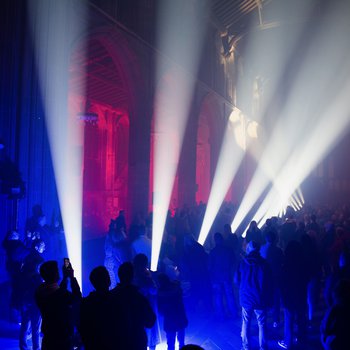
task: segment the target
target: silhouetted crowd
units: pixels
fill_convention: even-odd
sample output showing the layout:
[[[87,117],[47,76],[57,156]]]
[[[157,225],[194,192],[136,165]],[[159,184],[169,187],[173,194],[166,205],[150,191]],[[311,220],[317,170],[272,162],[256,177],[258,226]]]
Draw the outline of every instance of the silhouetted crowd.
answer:
[[[10,231],[2,244],[7,254],[7,268],[12,286],[11,306],[19,311],[21,324],[20,335],[20,349],[28,349],[28,335],[31,331],[33,350],[44,349],[155,349],[161,341],[161,319],[169,350],[175,349],[176,339],[180,348],[197,348],[185,344],[185,330],[188,325],[187,314],[214,315],[217,326],[225,320],[242,318],[242,350],[250,349],[252,340],[250,333],[252,317],[256,317],[259,333],[258,340],[260,350],[267,349],[269,338],[268,327],[275,328],[283,327],[284,337],[277,343],[283,349],[308,348],[308,336],[311,327],[319,327],[323,349],[350,349],[350,338],[347,334],[350,328],[350,210],[346,206],[337,209],[324,207],[316,209],[306,206],[298,213],[288,207],[284,216],[269,218],[262,226],[253,221],[247,223],[247,230],[232,232],[230,224],[236,209],[232,204],[225,204],[218,214],[204,246],[197,242],[206,207],[202,203],[193,208],[184,208],[168,214],[162,243],[157,272],[150,271],[152,240],[152,213],[146,218],[137,217],[127,228],[124,211],[111,221],[105,240],[105,253],[104,266],[98,266],[91,271],[89,279],[95,290],[83,298],[69,259],[64,260],[61,280],[58,262],[66,256],[63,231],[59,222],[50,226],[50,239],[45,232],[45,224],[40,206],[34,208],[32,217],[27,220],[26,237],[22,240],[16,231]],[[323,314],[321,323],[315,316]],[[51,249],[45,257],[46,247]]]

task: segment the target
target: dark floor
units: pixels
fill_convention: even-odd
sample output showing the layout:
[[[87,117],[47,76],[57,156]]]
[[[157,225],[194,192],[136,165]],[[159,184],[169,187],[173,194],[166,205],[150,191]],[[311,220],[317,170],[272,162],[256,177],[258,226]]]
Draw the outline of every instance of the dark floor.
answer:
[[[192,315],[190,318],[190,323],[187,332],[187,343],[192,343],[200,344],[205,350],[239,350],[241,346],[241,340],[240,336],[241,322],[240,318],[233,320],[229,320],[218,322],[213,319],[200,317],[199,315]],[[319,325],[322,317],[321,313],[309,329],[308,342],[302,346],[296,346],[296,349],[305,350],[317,350],[322,349],[319,338]],[[272,328],[272,322],[268,328],[269,342],[269,350],[282,349],[277,345],[278,340],[283,339],[283,324],[276,328]],[[258,328],[256,322],[252,322],[251,329],[251,333],[252,339],[251,344],[253,350],[258,350]]]
[[[189,314],[189,325],[186,331],[186,342],[200,345],[206,350],[239,350],[241,345],[240,336],[240,319],[233,320],[217,321],[212,317],[199,313]],[[18,334],[19,326],[12,322],[0,320],[0,350],[15,350],[19,349],[18,344]],[[322,350],[319,340],[319,323],[322,315],[320,313],[314,322],[313,327],[309,329],[309,339],[308,343],[295,348],[302,350]],[[269,350],[281,349],[276,342],[283,337],[283,326],[276,328],[269,327]],[[256,323],[252,322],[252,350],[258,350],[258,332]],[[166,350],[165,337],[163,334],[163,343],[157,346],[157,350]]]

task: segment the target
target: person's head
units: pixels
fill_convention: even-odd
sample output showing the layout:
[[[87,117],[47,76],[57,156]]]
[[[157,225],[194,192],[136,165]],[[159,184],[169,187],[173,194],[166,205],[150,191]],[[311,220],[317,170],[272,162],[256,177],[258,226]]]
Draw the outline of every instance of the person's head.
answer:
[[[124,285],[128,285],[132,284],[133,279],[134,275],[134,271],[133,264],[130,262],[123,262],[125,263],[121,264],[118,270],[118,276],[121,284]]]
[[[180,350],[205,350],[205,349],[198,345],[192,344],[188,344],[182,347],[181,348]]]
[[[295,212],[293,208],[291,206],[287,206],[286,211],[286,218],[291,220],[294,219]]]
[[[140,253],[136,255],[133,260],[133,265],[134,263],[135,268],[140,269],[147,268],[148,266],[148,258],[145,254],[141,253]]]
[[[221,233],[220,232],[216,232],[214,235],[214,240],[216,245],[222,245],[224,243],[224,239]]]
[[[97,292],[98,291],[108,291],[111,284],[110,276],[107,270],[104,266],[98,266],[91,271],[89,278],[91,283]]]
[[[256,229],[257,227],[257,222],[253,220],[253,222],[252,220],[249,226],[249,229]]]
[[[249,242],[246,247],[246,252],[248,255],[252,253],[253,252],[258,252],[260,247],[258,243],[255,241],[253,240]]]
[[[51,260],[44,262],[40,267],[40,271],[39,271],[41,276],[46,283],[53,283],[58,282],[59,278],[59,272],[58,265],[57,261]]]
[[[142,224],[141,224],[137,226],[139,227],[138,228],[137,230],[138,236],[146,236],[146,226]]]

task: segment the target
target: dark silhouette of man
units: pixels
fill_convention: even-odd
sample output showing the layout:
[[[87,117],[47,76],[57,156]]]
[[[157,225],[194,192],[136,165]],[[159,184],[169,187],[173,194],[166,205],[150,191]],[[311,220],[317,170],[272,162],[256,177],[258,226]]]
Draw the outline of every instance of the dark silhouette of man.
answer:
[[[183,296],[181,287],[179,283],[175,281],[171,281],[166,274],[160,274],[158,277],[159,288],[158,289],[157,300],[159,313],[163,315],[164,319],[164,329],[166,333],[167,341],[167,350],[175,350],[175,342],[177,337],[180,349],[185,343],[185,329],[188,324],[186,313],[183,301]]]
[[[321,338],[322,344],[325,350],[341,350],[350,348],[349,328],[350,322],[350,303],[349,299],[350,291],[350,280],[345,280],[343,279],[338,282],[333,292],[333,306],[327,310],[321,325]]]
[[[44,215],[43,212],[42,208],[40,204],[35,204],[32,208],[32,216],[30,217],[26,220],[25,229],[26,233],[28,231],[33,233],[34,232],[38,230],[40,226],[39,225],[39,219]]]
[[[272,292],[270,291],[272,283],[271,271],[266,260],[262,258],[259,252],[259,244],[254,241],[250,241],[246,248],[246,256],[239,264],[236,275],[236,281],[239,285],[239,291],[240,301],[242,308],[242,329],[241,333],[242,339],[242,350],[249,350],[249,331],[252,314],[255,313],[257,319],[259,330],[259,342],[260,350],[264,350],[267,349],[266,329],[267,325],[266,319],[267,309],[271,304],[271,300]]]
[[[245,240],[247,244],[251,241],[254,241],[261,245],[263,244],[263,238],[261,230],[258,228],[257,223],[257,222],[253,220],[250,224],[246,234]]]
[[[297,240],[296,232],[297,228],[297,225],[294,217],[294,213],[292,208],[288,207],[287,210],[286,218],[283,224],[281,225],[279,235],[280,233],[280,242],[281,248],[285,250],[289,242],[293,240]]]
[[[118,348],[118,334],[117,313],[112,312],[113,305],[112,296],[109,290],[111,283],[110,277],[107,269],[103,266],[98,266],[92,270],[89,277],[92,284],[95,290],[82,300],[80,311],[80,325],[79,330],[86,350],[97,350],[101,349],[108,350]]]
[[[339,262],[339,268],[332,274],[328,276],[325,282],[324,293],[324,298],[326,302],[326,306],[330,308],[333,304],[334,300],[333,299],[333,294],[335,287],[340,280],[345,279],[350,280],[350,252],[344,252],[340,255]]]
[[[64,269],[64,274],[63,279],[60,285],[58,284],[59,278],[59,273],[57,261],[50,260],[44,263],[40,266],[40,274],[44,281],[37,289],[35,295],[36,302],[40,310],[42,318],[42,331],[43,335],[42,350],[73,350],[74,320],[73,310],[76,303],[80,302],[81,296],[80,288],[77,281],[74,277],[74,272],[71,267]],[[70,281],[72,292],[67,290],[68,278]]]
[[[297,338],[299,343],[301,344],[305,341],[307,320],[306,316],[307,306],[307,294],[308,272],[303,248],[300,243],[292,239],[288,244],[285,250],[285,260],[281,270],[280,283],[281,299],[284,309],[284,339],[278,342],[279,346],[285,349],[290,349],[293,345],[294,325],[296,320],[298,332]]]
[[[132,283],[134,276],[133,264],[129,262],[125,262],[118,268],[118,276],[121,282],[111,292],[114,299],[115,306],[115,312],[118,312],[121,318],[121,322],[119,331],[123,336],[118,348],[120,350],[147,350],[147,335],[144,328],[151,328],[154,324],[156,320],[156,316],[151,307],[148,301],[138,290]]]
[[[280,322],[280,297],[279,279],[281,272],[282,267],[284,260],[284,254],[281,248],[276,245],[277,241],[277,233],[273,230],[269,230],[271,231],[267,231],[265,236],[266,242],[260,249],[260,253],[263,258],[267,261],[270,267],[272,273],[273,283],[273,302],[272,311],[273,323],[273,327],[276,328]]]
[[[211,310],[211,288],[208,265],[208,261],[209,257],[202,245],[197,242],[191,234],[186,234],[184,237],[184,248],[182,258],[182,271],[190,283],[191,287],[191,301],[190,303],[194,310],[199,311],[204,311]]]
[[[221,233],[217,232],[214,234],[215,246],[209,253],[209,267],[213,292],[215,312],[216,312],[218,317],[223,320],[227,316],[236,316],[237,310],[234,299],[233,290],[233,276],[235,257],[233,252],[224,243],[224,239]],[[224,303],[225,299],[227,308],[225,311]]]
[[[23,263],[20,276],[20,300],[21,324],[19,338],[19,342],[20,350],[27,350],[28,346],[27,342],[28,334],[31,333],[32,337],[33,350],[40,350],[40,333],[41,317],[40,312],[35,302],[35,297],[34,299],[35,291],[42,282],[42,280],[39,274],[39,266],[44,260],[41,255],[45,249],[45,245],[43,241],[36,240],[33,244],[33,246]]]

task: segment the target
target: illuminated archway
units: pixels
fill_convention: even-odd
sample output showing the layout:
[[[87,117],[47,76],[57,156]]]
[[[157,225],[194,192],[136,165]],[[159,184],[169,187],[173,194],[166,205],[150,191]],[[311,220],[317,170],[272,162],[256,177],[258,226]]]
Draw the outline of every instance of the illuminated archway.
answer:
[[[118,58],[110,52],[100,37],[89,39],[87,48],[79,47],[73,52],[71,63],[70,93],[69,98],[70,114],[75,121],[84,124],[84,143],[76,146],[83,151],[83,167],[82,171],[83,185],[83,224],[84,238],[89,238],[104,234],[107,229],[110,219],[116,217],[120,209],[125,209],[127,205],[128,172],[129,128],[129,110],[130,98],[127,86],[118,62]],[[85,86],[85,96],[74,93],[81,90],[81,86]],[[83,68],[85,74],[80,74]]]

